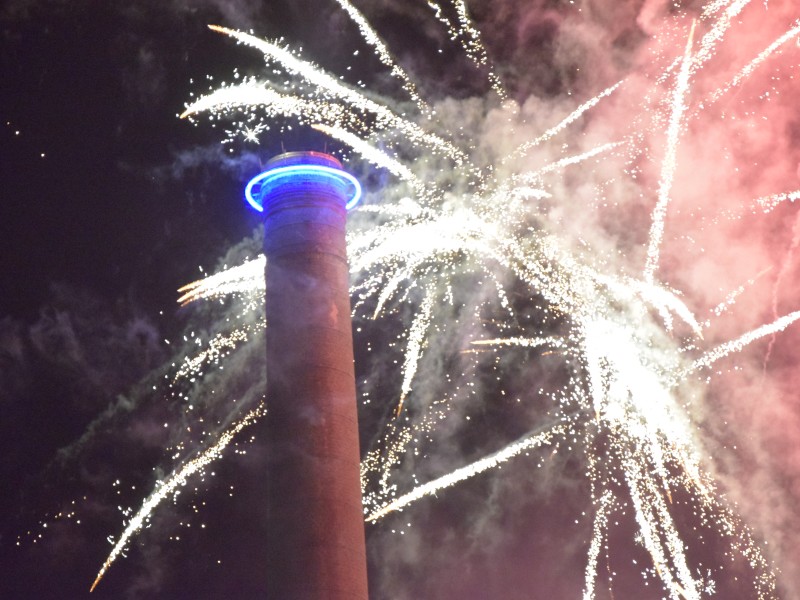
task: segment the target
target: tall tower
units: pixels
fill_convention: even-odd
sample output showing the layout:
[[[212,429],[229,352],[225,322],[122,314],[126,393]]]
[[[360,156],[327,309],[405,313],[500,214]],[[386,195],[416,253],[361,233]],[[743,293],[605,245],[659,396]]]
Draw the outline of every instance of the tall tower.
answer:
[[[268,454],[268,599],[273,600],[367,600],[366,557],[359,463],[360,459],[349,291],[349,275],[345,239],[346,209],[357,202],[361,187],[333,156],[314,152],[292,152],[279,155],[269,162],[267,170],[247,184],[247,201],[264,212],[266,269],[267,410],[264,433]]]

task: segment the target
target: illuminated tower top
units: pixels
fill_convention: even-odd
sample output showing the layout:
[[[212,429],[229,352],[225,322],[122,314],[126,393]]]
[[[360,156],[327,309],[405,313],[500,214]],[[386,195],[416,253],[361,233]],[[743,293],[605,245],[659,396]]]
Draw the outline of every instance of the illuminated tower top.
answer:
[[[304,182],[315,185],[326,183],[336,188],[341,188],[346,201],[345,208],[349,209],[354,207],[360,199],[362,192],[360,184],[353,176],[343,170],[341,163],[332,155],[309,151],[285,153],[275,157],[267,163],[268,169],[255,177],[247,184],[245,191],[245,199],[256,211],[265,212],[264,199],[270,200],[275,197],[275,192],[279,187],[290,183],[292,187],[302,186]],[[267,213],[269,213],[272,202],[268,200]]]

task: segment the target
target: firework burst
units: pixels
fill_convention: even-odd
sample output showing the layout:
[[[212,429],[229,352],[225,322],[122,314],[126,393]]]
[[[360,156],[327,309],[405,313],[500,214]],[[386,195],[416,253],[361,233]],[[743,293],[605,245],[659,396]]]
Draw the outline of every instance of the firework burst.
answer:
[[[212,29],[262,53],[275,78],[222,86],[187,106],[183,116],[244,114],[229,130],[229,139],[249,139],[277,119],[314,128],[346,145],[363,167],[386,170],[396,182],[368,193],[363,206],[352,213],[348,238],[354,315],[361,323],[376,320],[404,324],[398,336],[376,351],[399,356],[392,406],[361,465],[366,520],[373,524],[417,502],[519,457],[545,452],[580,454],[593,515],[584,552],[583,598],[597,597],[602,558],[609,564],[610,523],[629,514],[635,524],[634,543],[645,550],[648,563],[639,569],[644,580],[654,579],[670,598],[697,599],[714,593],[721,567],[700,559],[681,530],[687,519],[715,533],[727,551],[747,562],[753,596],[770,599],[778,594],[773,570],[749,531],[723,497],[708,468],[700,424],[709,367],[749,345],[786,329],[800,318],[800,311],[781,315],[773,302],[772,319],[722,340],[716,324],[764,273],[746,273],[739,279],[751,281],[716,301],[708,319],[698,317],[691,290],[674,290],[664,263],[671,210],[686,187],[679,180],[682,145],[695,138],[711,111],[797,39],[800,29],[795,21],[720,81],[718,59],[735,33],[735,20],[754,7],[746,0],[710,2],[693,17],[683,13],[661,23],[660,39],[673,40],[662,48],[654,43],[650,62],[568,110],[535,132],[524,107],[508,99],[463,1],[428,2],[431,12],[486,77],[487,99],[422,101],[422,94],[363,15],[349,1],[338,2],[416,108],[415,117],[397,109],[397,102],[352,87],[282,45],[219,26]],[[432,476],[438,445],[452,442],[470,406],[508,395],[543,409],[521,438]],[[184,287],[181,303],[236,294],[259,296],[263,288],[263,256]],[[512,375],[546,359],[558,362],[559,385],[521,390]],[[100,576],[169,486],[189,476],[184,466],[147,499],[118,542]],[[240,332],[222,336],[178,369],[185,377],[215,349],[241,344]],[[764,214],[798,197],[797,190],[778,190],[750,204]],[[584,231],[589,214],[611,214],[626,225]],[[361,389],[364,405],[375,404],[376,383],[367,378]],[[648,206],[648,228],[620,212]],[[720,227],[736,218],[721,211],[708,219],[708,227]],[[218,455],[221,441],[187,465]],[[256,417],[250,415],[229,430],[235,433]],[[649,233],[623,235],[626,227]],[[612,114],[614,127],[601,125]]]

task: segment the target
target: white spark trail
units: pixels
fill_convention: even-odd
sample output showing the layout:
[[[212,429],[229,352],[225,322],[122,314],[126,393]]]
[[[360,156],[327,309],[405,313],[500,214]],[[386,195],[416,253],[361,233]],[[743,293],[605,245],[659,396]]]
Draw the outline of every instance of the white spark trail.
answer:
[[[716,12],[728,5],[735,0],[713,0],[706,5],[703,9],[701,14],[703,18],[709,18],[713,16]]]
[[[718,317],[733,306],[738,298],[740,296],[745,292],[748,286],[754,285],[755,281],[759,279],[773,268],[769,267],[762,270],[753,277],[747,280],[744,284],[733,290],[716,306],[709,311],[714,315]],[[704,327],[710,326],[710,321],[705,321]]]
[[[415,501],[477,475],[495,467],[524,452],[551,443],[555,437],[566,435],[568,429],[567,425],[555,425],[544,431],[518,441],[493,454],[418,487],[365,517],[367,522],[374,522],[392,512],[400,510]]]
[[[329,126],[321,124],[315,124],[310,127],[345,143],[371,163],[387,170],[396,176],[412,185],[415,190],[424,191],[424,185],[413,173],[410,169],[384,152],[376,148],[361,138],[342,128]]]
[[[762,209],[764,213],[768,213],[784,202],[795,202],[796,200],[800,200],[800,190],[795,190],[795,191],[767,196],[758,199],[754,202]]]
[[[623,82],[621,81],[603,90],[597,95],[581,105],[556,125],[546,131],[535,139],[524,143],[515,150],[507,157],[502,161],[504,162],[523,155],[533,148],[555,136],[577,120],[588,111],[594,107],[604,98],[609,96],[621,86]]]
[[[325,105],[308,99],[282,94],[266,86],[266,84],[253,79],[249,79],[240,84],[222,87],[207,95],[201,97],[186,107],[180,117],[185,118],[199,113],[226,108],[257,106],[261,107],[267,111],[268,116],[296,116],[314,114],[324,111]]]
[[[408,335],[408,343],[402,370],[403,377],[400,398],[396,409],[395,416],[399,416],[402,412],[405,400],[412,389],[412,382],[419,364],[425,340],[425,335],[429,328],[435,296],[434,291],[429,291],[422,303],[410,327]]]
[[[185,484],[187,479],[221,456],[223,451],[240,431],[255,422],[263,413],[263,404],[245,414],[243,418],[221,434],[217,442],[186,463],[165,481],[160,483],[143,504],[128,524],[113,548],[97,575],[91,587],[90,592],[94,590],[110,566],[124,549],[130,538],[144,526],[155,508],[172,493]]]
[[[266,257],[262,254],[257,257],[238,266],[227,269],[221,272],[193,282],[179,288],[178,292],[183,294],[176,300],[183,305],[197,300],[239,294],[257,294],[265,289],[264,273],[266,264]]]
[[[637,461],[626,459],[624,473],[635,511],[634,512],[645,547],[650,555],[659,576],[673,600],[699,600],[701,582],[693,578],[686,562],[684,546],[675,529],[674,522],[658,490],[653,485],[652,479],[644,472],[645,466]],[[674,564],[673,570],[670,563]]]
[[[595,598],[595,587],[598,571],[597,564],[599,555],[608,525],[608,518],[613,502],[613,494],[609,491],[605,491],[600,498],[596,506],[593,524],[592,534],[585,572],[585,579],[583,596],[583,600],[591,600]]]
[[[646,282],[653,283],[655,272],[658,266],[661,243],[663,239],[665,222],[676,166],[676,159],[677,149],[684,112],[686,107],[685,99],[689,91],[689,84],[691,72],[691,54],[692,44],[696,22],[693,22],[687,41],[681,66],[673,92],[665,155],[662,165],[661,177],[658,192],[658,200],[653,212],[644,277]]]
[[[356,24],[364,40],[375,50],[375,54],[383,64],[389,68],[392,75],[400,80],[406,92],[423,112],[429,113],[430,109],[420,96],[415,85],[409,76],[394,60],[390,51],[375,30],[360,11],[348,0],[335,0]]]
[[[710,30],[703,36],[698,44],[698,50],[693,59],[693,63],[691,66],[692,72],[699,70],[714,54],[715,49],[731,26],[733,21],[750,2],[750,0],[736,0],[727,7],[721,16],[714,21]]]
[[[249,332],[243,328],[236,330],[229,334],[220,333],[209,340],[207,349],[185,359],[173,378],[173,384],[182,378],[189,378],[193,381],[202,375],[202,369],[204,365],[215,363],[232,352],[240,345],[246,342],[249,338]],[[262,321],[259,325],[264,326],[266,322]]]
[[[513,338],[504,338],[490,339],[474,340],[470,342],[471,345],[480,346],[486,345],[497,346],[510,346],[533,347],[547,346],[558,347],[567,347],[563,339],[551,337],[537,338],[531,338],[515,337]]]
[[[745,80],[772,55],[776,52],[785,44],[800,35],[800,18],[793,23],[791,28],[778,38],[771,43],[767,48],[760,53],[737,74],[731,81],[713,93],[710,97],[706,104],[709,105],[713,104],[732,89],[739,86]]]
[[[706,353],[700,358],[694,361],[691,366],[684,374],[684,376],[699,369],[711,366],[715,362],[733,353],[741,351],[744,347],[755,341],[771,334],[779,332],[784,330],[792,324],[800,319],[800,311],[795,311],[784,316],[770,323],[764,325],[746,333],[738,338],[722,344],[710,351]]]
[[[506,99],[506,93],[501,81],[494,72],[489,64],[488,57],[479,32],[473,24],[468,11],[465,0],[451,0],[457,14],[458,24],[453,23],[444,13],[441,5],[433,0],[427,0],[427,4],[434,12],[437,19],[447,27],[451,41],[461,40],[463,49],[476,66],[488,69],[488,78],[491,86],[501,99]]]
[[[623,142],[611,142],[599,146],[582,153],[566,157],[551,163],[534,172],[521,175],[519,180],[526,181],[538,181],[540,176],[544,174],[560,170],[566,167],[581,163],[609,151],[622,146]]]
[[[222,33],[256,49],[278,62],[291,73],[304,79],[320,90],[326,91],[335,98],[343,100],[356,109],[376,115],[384,128],[391,127],[403,132],[407,139],[451,158],[457,163],[461,163],[466,159],[466,155],[450,143],[437,136],[423,130],[417,125],[393,113],[390,109],[367,98],[362,94],[342,84],[335,78],[313,65],[298,58],[288,50],[270,42],[240,31],[209,24],[210,29]]]
[[[488,74],[489,80],[495,92],[503,99],[506,97],[506,93],[500,80],[490,66],[484,45],[483,45],[479,31],[475,28],[469,15],[465,0],[453,0],[458,15],[460,26],[460,32],[464,38],[464,47],[468,55],[477,65],[485,67],[489,69]]]

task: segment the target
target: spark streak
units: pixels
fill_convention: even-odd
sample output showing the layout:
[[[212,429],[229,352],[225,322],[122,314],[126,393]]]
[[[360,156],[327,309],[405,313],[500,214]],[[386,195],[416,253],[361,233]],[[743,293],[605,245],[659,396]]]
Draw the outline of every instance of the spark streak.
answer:
[[[761,66],[769,57],[780,49],[786,43],[800,36],[800,19],[798,19],[788,31],[775,40],[740,71],[729,83],[722,87],[712,94],[708,103],[711,104],[717,101],[732,89],[738,86],[744,81],[751,76],[753,72]]]
[[[597,572],[597,563],[602,544],[608,524],[608,518],[613,502],[613,496],[609,491],[605,491],[597,503],[594,519],[592,535],[586,566],[584,590],[583,596],[584,600],[592,600],[595,596],[595,588]]]
[[[565,434],[568,429],[566,425],[556,425],[544,431],[522,439],[497,452],[464,467],[459,468],[443,476],[418,487],[388,504],[377,511],[368,515],[365,521],[370,522],[377,521],[391,512],[400,510],[415,501],[470,478],[491,469],[528,450],[552,443],[554,438]]]
[[[291,73],[306,80],[310,84],[330,94],[333,98],[343,100],[355,109],[376,115],[384,127],[393,127],[404,133],[408,139],[445,155],[460,163],[466,159],[466,155],[448,142],[424,130],[415,124],[394,114],[390,109],[367,98],[356,91],[347,87],[328,74],[308,63],[297,58],[290,51],[270,42],[255,37],[246,33],[210,24],[209,29],[222,33],[263,52],[265,56],[277,61]],[[202,98],[185,110],[184,115],[198,112],[200,105],[204,107],[214,103],[213,95],[211,98]]]
[[[362,36],[367,43],[374,48],[376,55],[384,65],[390,68],[391,74],[401,80],[403,87],[421,110],[428,113],[429,109],[422,99],[409,75],[395,62],[389,49],[361,12],[348,0],[335,0],[357,25]]]
[[[353,149],[374,165],[387,169],[392,174],[409,183],[414,187],[418,189],[422,189],[422,185],[408,167],[393,158],[373,147],[357,136],[344,129],[337,127],[332,127],[321,124],[316,124],[311,127],[317,130],[343,142]]]
[[[565,347],[564,341],[557,338],[525,338],[518,337],[514,338],[479,340],[470,341],[472,345],[480,346],[484,345],[499,346],[511,346],[534,347],[546,346],[559,347]]]
[[[187,479],[218,458],[224,450],[241,430],[255,422],[264,412],[263,404],[247,413],[244,417],[220,435],[217,442],[186,463],[166,480],[162,482],[158,482],[155,489],[132,518],[115,544],[111,552],[98,573],[91,587],[90,592],[94,590],[110,566],[124,550],[130,538],[146,525],[154,509],[164,500],[186,483]]]
[[[783,331],[792,324],[800,320],[800,311],[795,311],[771,322],[746,333],[735,339],[721,344],[698,359],[694,361],[688,372],[696,371],[702,368],[709,367],[717,361],[733,353],[741,351],[744,347],[766,336]]]
[[[763,197],[756,200],[756,204],[766,213],[770,212],[776,208],[776,207],[785,202],[794,202],[800,199],[800,190],[796,190],[796,191]]]
[[[524,143],[511,154],[509,158],[514,158],[523,155],[531,149],[548,140],[564,130],[570,125],[576,121],[588,111],[596,106],[602,99],[607,97],[619,88],[622,82],[619,82],[607,88],[592,98],[581,105],[556,125],[552,127],[533,140]]]
[[[490,67],[485,48],[482,43],[480,33],[474,26],[470,17],[465,0],[451,0],[456,11],[458,19],[457,24],[452,22],[444,13],[441,5],[434,0],[427,0],[428,5],[433,9],[436,16],[448,29],[451,40],[461,40],[462,47],[467,55],[477,66],[489,68],[488,76],[493,90],[502,98],[506,98],[506,93],[501,81]]]
[[[264,255],[260,255],[256,258],[240,265],[183,286],[177,290],[183,294],[178,298],[178,302],[184,305],[197,300],[226,296],[239,293],[251,293],[255,291],[263,291],[265,285],[264,281],[265,259]]]
[[[693,23],[687,42],[676,85],[672,94],[671,110],[667,136],[665,157],[662,164],[661,178],[658,191],[658,200],[653,213],[646,264],[644,274],[645,281],[652,283],[658,264],[661,245],[664,233],[665,220],[676,167],[676,156],[683,114],[686,107],[685,98],[689,90],[689,81],[691,73],[691,50],[696,22]]]

